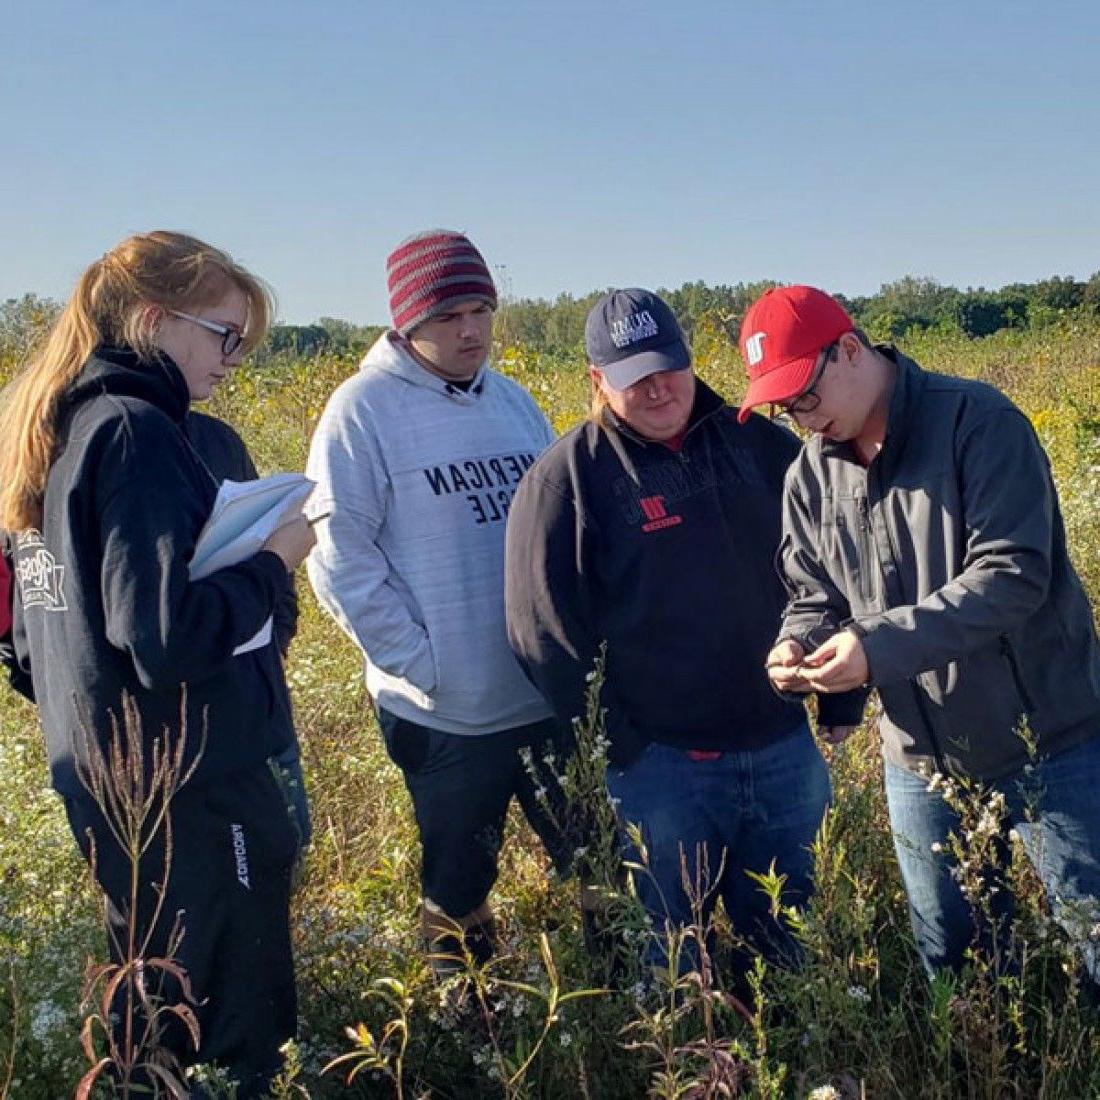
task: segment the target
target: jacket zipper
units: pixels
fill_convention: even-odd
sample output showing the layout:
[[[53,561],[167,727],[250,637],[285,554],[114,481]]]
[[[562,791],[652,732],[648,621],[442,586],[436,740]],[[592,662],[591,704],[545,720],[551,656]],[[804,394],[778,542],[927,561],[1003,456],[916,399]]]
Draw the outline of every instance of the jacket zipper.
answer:
[[[945,776],[951,775],[930,715],[924,691],[917,680],[913,679],[910,684],[921,721],[928,739],[937,772]],[[870,535],[871,531],[868,500],[865,494],[858,501],[858,509],[860,514],[861,528],[865,546],[873,545]],[[861,584],[865,598],[870,599],[873,593],[867,590],[867,584]],[[877,554],[875,560],[877,565]]]
[[[1032,699],[1024,683],[1015,652],[1007,635],[1001,635],[1000,640],[1001,651],[1009,666],[1017,693],[1027,715],[1033,714],[1036,708]]]
[[[865,601],[869,601],[873,598],[874,590],[872,571],[872,565],[877,563],[877,556],[874,552],[868,501],[866,495],[857,498],[858,504],[860,536],[860,551],[862,560],[860,564],[860,583],[861,595]]]

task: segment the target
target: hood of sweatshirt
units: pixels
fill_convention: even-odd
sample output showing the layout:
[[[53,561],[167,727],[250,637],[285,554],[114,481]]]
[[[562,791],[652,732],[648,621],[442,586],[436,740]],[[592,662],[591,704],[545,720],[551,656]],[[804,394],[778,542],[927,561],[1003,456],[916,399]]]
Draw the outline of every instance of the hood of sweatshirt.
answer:
[[[360,365],[361,370],[381,369],[409,384],[433,391],[460,404],[472,404],[477,402],[483,391],[487,380],[488,362],[481,363],[467,390],[449,382],[421,366],[404,346],[398,342],[400,338],[395,331],[389,330],[382,335],[368,351]]]
[[[150,362],[144,361],[129,347],[100,345],[65,393],[62,408],[67,411],[102,395],[136,398],[152,404],[178,423],[182,423],[190,407],[190,394],[183,374],[170,358],[162,354]]]

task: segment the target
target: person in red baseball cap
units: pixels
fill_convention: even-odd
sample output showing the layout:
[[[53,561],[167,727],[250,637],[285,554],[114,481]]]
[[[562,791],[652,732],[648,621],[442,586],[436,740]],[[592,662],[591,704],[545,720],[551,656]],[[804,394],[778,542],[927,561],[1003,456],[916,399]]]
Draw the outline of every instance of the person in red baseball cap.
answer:
[[[991,385],[927,372],[889,345],[872,345],[837,301],[810,286],[770,290],[748,310],[740,336],[750,382],[739,416],[764,403],[777,405],[812,435],[785,479],[781,560],[791,598],[766,666],[774,688],[786,694],[818,693],[819,724],[840,742],[858,723],[869,688],[877,688],[882,702],[886,792],[899,864],[909,897],[914,933],[927,972],[960,967],[971,946],[998,958],[1008,940],[1011,894],[1003,887],[971,907],[953,871],[949,834],[964,835],[958,815],[927,776],[934,772],[999,792],[1004,798],[1003,830],[1015,828],[1047,891],[1053,912],[1080,947],[1093,982],[1100,982],[1100,949],[1074,911],[1096,913],[1100,891],[1100,810],[1093,793],[1100,782],[1100,651],[1089,601],[1069,558],[1050,464],[1027,417]]]
[[[747,313],[741,329],[741,345],[749,376],[749,386],[743,399],[738,418],[743,424],[752,408],[760,405],[784,403],[807,390],[815,377],[819,354],[855,327],[845,309],[831,297],[809,286],[774,288],[760,298]]]

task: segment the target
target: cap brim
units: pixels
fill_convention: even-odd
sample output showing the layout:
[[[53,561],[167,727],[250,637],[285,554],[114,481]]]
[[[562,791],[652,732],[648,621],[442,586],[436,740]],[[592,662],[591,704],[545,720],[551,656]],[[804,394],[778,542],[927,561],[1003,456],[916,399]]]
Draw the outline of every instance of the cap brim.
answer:
[[[789,400],[806,388],[811,378],[820,353],[820,349],[809,356],[792,360],[751,381],[742,400],[737,417],[739,423],[744,423],[753,408],[761,405]]]
[[[684,370],[691,366],[691,355],[686,345],[681,340],[665,347],[644,351],[625,359],[602,366],[597,365],[609,385],[616,390],[625,390],[649,375],[660,372]]]

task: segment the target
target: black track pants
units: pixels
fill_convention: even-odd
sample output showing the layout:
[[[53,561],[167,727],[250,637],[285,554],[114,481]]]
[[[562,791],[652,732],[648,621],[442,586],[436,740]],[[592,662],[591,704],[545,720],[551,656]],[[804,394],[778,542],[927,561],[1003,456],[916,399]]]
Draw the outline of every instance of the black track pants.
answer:
[[[291,873],[299,841],[282,796],[267,764],[253,771],[178,792],[171,806],[171,850],[164,904],[156,915],[157,889],[165,876],[165,837],[163,829],[140,863],[136,928],[138,944],[149,937],[143,954],[151,988],[161,987],[166,1004],[181,1001],[179,984],[147,961],[164,957],[177,913],[185,931],[174,960],[186,971],[197,1005],[193,1006],[200,1028],[201,1041],[197,1053],[184,1027],[168,1015],[161,1042],[185,1064],[213,1062],[228,1069],[241,1083],[240,1099],[262,1094],[269,1078],[281,1066],[279,1047],[296,1033],[296,999],[288,916]],[[108,896],[107,921],[111,961],[125,960],[130,932],[131,867],[93,800],[85,795],[64,798],[70,825],[87,859],[90,853],[87,830],[95,836],[95,875]],[[116,1013],[125,1014],[125,1001],[116,998]],[[144,1026],[139,1012],[134,1027]]]

